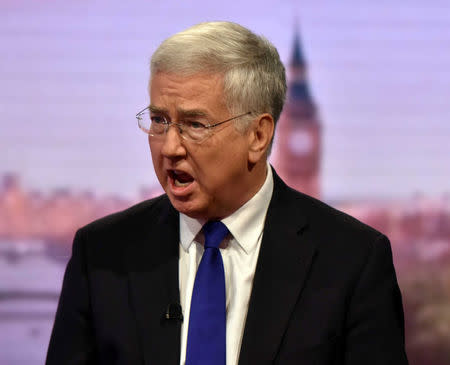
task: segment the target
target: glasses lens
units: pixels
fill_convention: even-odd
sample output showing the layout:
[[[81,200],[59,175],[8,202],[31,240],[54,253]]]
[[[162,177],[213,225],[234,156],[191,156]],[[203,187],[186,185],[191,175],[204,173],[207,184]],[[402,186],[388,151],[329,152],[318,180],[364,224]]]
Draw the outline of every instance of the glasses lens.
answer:
[[[139,128],[145,132],[145,133],[149,133],[151,124],[150,115],[148,111],[142,111],[144,112],[140,112],[137,116],[138,124]]]
[[[164,134],[167,124],[164,118],[159,116],[151,116],[151,114],[148,110],[140,113],[137,117],[139,126],[144,132],[153,136],[160,135]]]
[[[187,121],[189,122],[184,122],[180,123],[181,128],[185,138],[193,141],[198,142],[203,140],[207,137],[209,133],[209,129],[203,124],[199,122],[195,122]]]
[[[210,132],[209,128],[204,123],[197,121],[180,121],[179,123],[169,123],[163,116],[151,115],[150,111],[146,110],[141,112],[137,115],[138,125],[141,130],[152,136],[163,137],[166,133],[171,124],[177,129],[179,133],[184,139],[195,142],[201,142],[209,136]]]
[[[163,117],[159,116],[149,116],[148,118],[150,121],[149,135],[161,135],[165,132],[167,124],[166,120]]]

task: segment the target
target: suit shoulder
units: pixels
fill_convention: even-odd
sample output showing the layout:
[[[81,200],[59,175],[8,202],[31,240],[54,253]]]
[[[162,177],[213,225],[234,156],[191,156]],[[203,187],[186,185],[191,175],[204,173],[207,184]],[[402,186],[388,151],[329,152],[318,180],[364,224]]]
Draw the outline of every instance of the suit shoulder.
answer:
[[[154,198],[143,201],[121,211],[113,213],[98,219],[80,228],[79,232],[86,234],[94,234],[104,232],[113,232],[118,230],[131,229],[147,219],[151,219],[161,213],[162,211],[170,209],[171,206],[166,194]]]
[[[384,236],[381,232],[352,216],[329,205],[315,198],[289,188],[299,205],[301,210],[304,210],[308,217],[309,223],[326,234],[332,235],[340,240],[347,239],[355,240],[359,239],[373,242]]]
[[[308,223],[304,232],[306,240],[312,240],[319,251],[322,258],[331,267],[335,267],[341,270],[343,266],[352,267],[357,271],[361,270],[367,259],[375,252],[382,253],[383,257],[389,257],[391,254],[391,247],[388,238],[383,234],[372,227],[345,213],[323,202],[299,192],[292,191],[291,200],[296,202],[297,214],[306,214]]]
[[[366,224],[351,216],[317,199],[289,187],[276,173],[273,169],[274,183],[274,193],[273,197],[278,201],[274,204],[279,208],[284,207],[292,214],[295,214],[306,219],[311,227],[316,233],[320,232],[325,233],[329,232],[335,235],[362,235],[374,237],[380,236],[382,234]]]
[[[160,220],[171,216],[173,222],[176,217],[176,212],[165,194],[150,200],[144,201],[124,210],[104,217],[94,221],[83,227],[78,230],[74,240],[72,252],[76,251],[76,246],[82,252],[88,265],[98,267],[108,268],[117,272],[123,272],[124,268],[124,261],[128,247],[144,242],[151,242],[152,228],[158,225]]]

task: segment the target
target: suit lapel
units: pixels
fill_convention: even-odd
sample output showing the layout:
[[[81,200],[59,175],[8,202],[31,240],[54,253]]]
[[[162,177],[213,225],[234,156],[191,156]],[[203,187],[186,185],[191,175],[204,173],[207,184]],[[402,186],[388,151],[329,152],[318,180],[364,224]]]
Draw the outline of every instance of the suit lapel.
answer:
[[[274,172],[274,191],[267,215],[254,281],[242,343],[239,364],[270,364],[275,357],[292,311],[300,295],[315,252],[314,243],[306,241],[302,236],[302,232],[308,229],[308,223],[305,213],[300,207],[299,196],[291,191]]]
[[[137,329],[145,364],[162,364],[175,365],[179,363],[180,333],[181,322],[177,320],[164,318],[169,304],[179,303],[178,263],[179,249],[179,225],[178,214],[172,207],[167,198],[161,198],[141,223],[141,233],[129,244],[127,259],[129,270],[130,304],[134,310],[136,318]]]

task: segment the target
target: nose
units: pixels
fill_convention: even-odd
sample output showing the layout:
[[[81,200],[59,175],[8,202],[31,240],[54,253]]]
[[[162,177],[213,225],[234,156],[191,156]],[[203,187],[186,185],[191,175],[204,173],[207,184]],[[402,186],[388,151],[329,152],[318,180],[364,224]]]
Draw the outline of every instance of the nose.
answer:
[[[180,157],[184,156],[186,154],[186,150],[183,143],[183,139],[180,134],[179,128],[175,125],[169,125],[168,129],[164,138],[162,147],[161,151],[162,155],[169,158]]]

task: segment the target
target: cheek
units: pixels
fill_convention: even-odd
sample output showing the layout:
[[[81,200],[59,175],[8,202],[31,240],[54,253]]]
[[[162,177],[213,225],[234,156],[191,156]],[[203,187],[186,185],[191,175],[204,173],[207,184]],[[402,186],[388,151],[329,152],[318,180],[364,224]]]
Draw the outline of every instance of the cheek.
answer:
[[[213,154],[191,154],[189,160],[189,164],[193,170],[195,174],[195,178],[198,185],[201,191],[206,194],[210,194],[214,192],[218,184],[217,177],[216,166],[217,168],[217,160]]]
[[[202,165],[200,165],[200,161],[196,161],[199,165],[204,167],[198,169],[198,181],[204,193],[215,194],[228,190],[231,184],[235,184],[242,175],[242,171],[246,170],[246,161],[241,154],[236,153],[236,150],[229,149],[225,153],[225,147],[222,153],[215,155],[211,155],[204,159]]]
[[[163,170],[162,166],[162,162],[160,150],[159,146],[156,144],[152,143],[151,145],[150,143],[150,151],[154,170],[159,180],[160,179],[161,179],[162,170]]]
[[[160,159],[161,153],[160,154],[161,149],[157,141],[152,141],[151,143],[149,139],[149,145],[152,159],[154,163]]]

